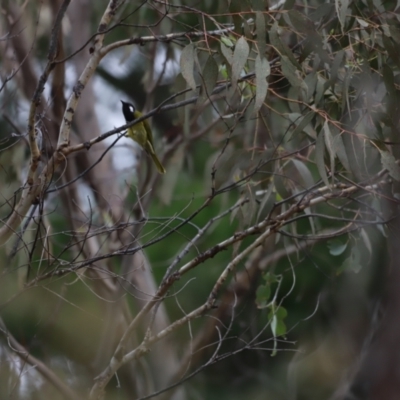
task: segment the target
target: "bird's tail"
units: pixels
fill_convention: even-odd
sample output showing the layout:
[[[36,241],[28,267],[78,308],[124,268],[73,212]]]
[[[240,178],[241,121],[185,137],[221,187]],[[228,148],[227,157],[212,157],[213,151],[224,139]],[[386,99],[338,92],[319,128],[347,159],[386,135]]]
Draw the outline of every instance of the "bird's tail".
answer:
[[[164,167],[163,166],[155,153],[156,152],[151,152],[150,155],[153,161],[154,162],[159,173],[164,174],[165,174],[166,171]]]

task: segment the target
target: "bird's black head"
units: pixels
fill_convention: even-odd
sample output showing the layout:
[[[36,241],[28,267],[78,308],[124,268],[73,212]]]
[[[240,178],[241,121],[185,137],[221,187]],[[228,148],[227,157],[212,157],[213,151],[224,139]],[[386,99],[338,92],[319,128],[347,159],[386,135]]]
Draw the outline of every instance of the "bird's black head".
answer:
[[[136,118],[134,116],[135,108],[131,103],[125,102],[121,100],[122,106],[122,110],[124,117],[127,123],[128,122],[132,121]]]

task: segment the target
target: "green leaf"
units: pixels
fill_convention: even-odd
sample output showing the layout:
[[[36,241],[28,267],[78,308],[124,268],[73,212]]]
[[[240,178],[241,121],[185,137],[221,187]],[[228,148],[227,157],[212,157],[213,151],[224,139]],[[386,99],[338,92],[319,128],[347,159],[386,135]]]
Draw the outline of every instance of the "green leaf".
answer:
[[[314,139],[316,138],[312,135],[314,134],[313,130],[306,129],[310,123],[314,116],[314,112],[310,111],[301,119],[299,119],[300,122],[294,130],[290,137],[295,137],[303,131],[303,130],[308,134]],[[288,141],[290,140],[288,137]]]
[[[282,55],[281,59],[282,67],[282,71],[284,75],[288,80],[292,86],[297,87],[301,87],[303,81],[297,74],[297,69],[289,59],[288,57]]]
[[[285,319],[287,316],[287,311],[284,307],[280,306],[276,311],[276,313],[275,313],[279,320],[280,319]]]
[[[393,24],[390,24],[389,27],[390,34],[394,41],[398,44],[400,44],[400,31],[399,27]]]
[[[249,46],[245,38],[243,36],[236,42],[235,49],[233,53],[232,70],[232,77],[231,81],[233,89],[236,89],[237,82],[244,67],[247,61],[248,56],[250,51]]]
[[[356,20],[362,28],[365,28],[369,26],[369,23],[362,19],[358,18],[356,18]]]
[[[286,326],[283,320],[287,317],[287,312],[285,308],[280,306],[277,310],[272,309],[269,314],[269,318],[271,319],[271,330],[272,332],[274,337],[282,336],[286,334],[287,331]]]
[[[365,229],[361,229],[360,231],[360,235],[365,245],[368,250],[370,255],[372,255],[372,245],[369,237]]]
[[[391,177],[397,181],[400,181],[400,167],[396,162],[395,158],[392,154],[387,151],[383,151],[379,149],[381,157],[381,161],[383,166],[388,172]]]
[[[256,303],[258,308],[264,308],[267,306],[269,299],[271,295],[271,290],[270,285],[261,285],[257,288],[256,293]]]
[[[390,94],[395,94],[396,92],[394,82],[394,75],[392,70],[386,63],[383,67],[383,78],[386,89]]]
[[[276,334],[276,336],[283,336],[287,333],[287,329],[286,325],[282,319],[278,319],[278,321],[275,332]]]
[[[286,56],[295,67],[300,70],[302,69],[301,66],[297,60],[288,46],[281,39],[278,33],[278,26],[277,22],[274,22],[269,32],[269,38],[271,43],[279,53],[282,56]]]
[[[325,140],[326,147],[330,156],[330,163],[332,177],[334,174],[335,166],[335,162],[336,150],[334,144],[333,137],[330,130],[328,121],[326,119],[323,127],[323,131]]]
[[[261,57],[265,56],[266,48],[266,31],[265,18],[264,14],[260,11],[256,11],[256,25],[257,43],[259,54]]]
[[[280,174],[275,174],[273,178],[273,180],[276,191],[282,199],[284,199],[291,196],[291,192],[288,190],[287,185],[286,178],[284,177]]]
[[[270,74],[270,65],[265,57],[260,58],[260,55],[257,55],[255,63],[256,83],[256,96],[253,111],[255,114],[259,111],[262,106],[267,94],[268,88],[268,83],[266,79]]]
[[[174,81],[174,87],[173,89],[175,93],[178,93],[185,90],[187,86],[186,81],[180,72],[176,77]],[[177,112],[178,116],[181,121],[184,121],[186,113],[185,112],[185,107],[178,107]],[[176,97],[174,102],[178,102],[182,100],[179,98],[180,97]]]
[[[203,69],[202,76],[203,83],[201,92],[199,98],[199,103],[201,104],[208,99],[216,85],[218,77],[218,66],[214,59],[212,55],[210,55],[207,60],[205,64]]]
[[[221,50],[224,57],[229,65],[230,66],[232,65],[233,61],[233,51],[228,47],[221,41]]]
[[[329,184],[326,170],[325,165],[324,157],[325,149],[325,144],[324,135],[322,131],[318,134],[315,147],[316,157],[316,162],[318,170],[319,173],[321,178],[324,182],[326,186],[329,186]]]
[[[335,0],[335,4],[336,12],[342,29],[342,33],[344,31],[346,15],[347,15],[347,11],[349,3],[349,0]]]
[[[333,137],[333,141],[335,152],[340,161],[344,168],[348,171],[350,171],[350,164],[347,155],[346,149],[343,141],[342,134],[340,134],[337,127],[333,126],[330,131]]]
[[[342,243],[340,240],[336,239],[332,239],[327,242],[327,245],[329,249],[329,253],[334,256],[338,256],[340,255],[346,250],[347,246],[347,241],[346,243]]]
[[[180,59],[180,63],[181,71],[182,75],[190,88],[194,91],[196,91],[196,83],[194,77],[194,67],[195,49],[192,43],[185,47],[182,51]]]
[[[263,275],[263,279],[269,284],[280,282],[280,275],[276,275],[270,272],[268,272]]]
[[[292,26],[295,29],[299,32],[309,35],[315,34],[315,30],[313,22],[308,19],[305,15],[294,9],[291,9],[287,14],[289,21],[288,21]]]
[[[230,48],[233,48],[234,47],[234,43],[226,36],[221,36],[221,38],[220,38],[222,42],[226,46]]]
[[[274,206],[275,202],[273,196],[271,196],[273,188],[274,188],[273,184],[271,184],[265,194],[261,202],[257,216],[257,221],[259,221],[261,214],[268,215]]]
[[[318,7],[315,11],[309,14],[309,18],[314,22],[322,23],[324,18],[330,18],[334,10],[334,5],[330,3],[325,3],[318,6]]]
[[[333,61],[332,65],[330,69],[330,79],[325,84],[325,89],[327,89],[335,83],[337,79],[339,69],[342,63],[343,58],[345,53],[342,49],[336,55]]]
[[[301,161],[294,158],[290,160],[292,162],[299,173],[303,181],[303,188],[309,188],[313,186],[314,184],[314,180],[310,171],[307,167],[304,162]]]
[[[313,96],[316,89],[317,81],[317,75],[315,71],[312,72],[305,77],[304,82],[307,86],[307,91],[308,95],[304,100],[308,102],[310,101],[312,96]]]

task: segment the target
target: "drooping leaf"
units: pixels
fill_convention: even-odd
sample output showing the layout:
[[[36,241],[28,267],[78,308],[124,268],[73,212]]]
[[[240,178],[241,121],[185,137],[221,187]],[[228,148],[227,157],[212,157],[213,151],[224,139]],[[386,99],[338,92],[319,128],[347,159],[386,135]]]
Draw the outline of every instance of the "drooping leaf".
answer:
[[[318,134],[315,147],[315,152],[317,168],[321,178],[324,182],[326,186],[329,186],[329,183],[325,166],[324,156],[325,150],[325,141],[323,131],[322,131]]]
[[[394,41],[399,45],[400,43],[400,30],[398,26],[393,24],[390,24],[389,27],[390,34]]]
[[[261,285],[257,288],[256,293],[256,303],[258,308],[264,308],[267,306],[269,299],[271,295],[271,288],[269,284],[265,284],[267,285]]]
[[[330,86],[331,86],[336,82],[340,65],[341,65],[344,55],[344,51],[340,50],[335,56],[334,60],[330,69],[330,79],[325,84],[325,89],[326,89]]]
[[[176,77],[174,81],[174,90],[177,94],[178,93],[185,90],[187,86],[186,80],[184,78],[180,72]],[[177,110],[178,115],[181,121],[184,121],[185,116],[185,112],[184,107],[179,107]],[[175,100],[175,102],[181,101],[182,100],[177,97]]]
[[[278,33],[278,25],[276,21],[272,26],[269,32],[269,36],[271,44],[272,44],[279,53],[282,56],[286,56],[295,67],[300,70],[302,69],[301,66],[292,52],[285,42],[282,41]]]
[[[333,126],[330,130],[333,138],[333,144],[335,151],[336,154],[343,166],[347,171],[350,171],[350,164],[347,155],[346,149],[343,141],[342,134],[340,134],[337,127]]]
[[[282,336],[286,334],[287,330],[285,325],[284,320],[287,316],[287,312],[286,309],[281,306],[279,308],[275,310],[271,310],[270,314],[269,312],[269,316],[271,319],[271,329],[274,337]]]
[[[249,44],[250,50],[250,52],[253,44],[253,35],[252,28],[250,28],[250,26],[247,20],[246,19],[242,19],[242,24],[244,36],[249,40]]]
[[[227,62],[229,66],[232,66],[233,60],[233,51],[222,42],[221,43],[221,50],[223,55]]]
[[[301,161],[294,158],[291,160],[295,167],[299,173],[303,181],[302,185],[303,189],[312,187],[314,184],[314,180],[310,171],[305,164]]]
[[[180,61],[181,72],[189,87],[194,91],[196,91],[196,84],[194,76],[195,53],[194,45],[191,43],[183,49],[181,54]]]
[[[374,254],[373,253],[371,241],[365,229],[361,229],[360,231],[360,235],[365,245],[368,250],[370,255]]]
[[[237,42],[235,46],[235,49],[233,53],[232,70],[232,77],[231,81],[233,89],[235,89],[237,85],[237,82],[244,67],[247,61],[249,53],[249,46],[246,39],[242,36]]]
[[[325,18],[330,18],[332,14],[334,11],[334,5],[331,3],[323,3],[313,12],[309,14],[309,18],[314,22],[316,22],[323,23]]]
[[[264,14],[260,11],[256,11],[256,24],[257,44],[259,53],[262,57],[265,56],[266,48],[266,31],[265,18]]]
[[[326,147],[328,151],[330,157],[331,171],[332,176],[334,175],[335,163],[336,151],[333,139],[329,125],[328,121],[326,120],[323,127],[323,132],[325,140]]]
[[[254,104],[253,112],[256,113],[259,111],[265,100],[267,94],[268,88],[268,83],[266,79],[270,74],[270,66],[266,58],[264,57],[261,58],[260,55],[257,55],[255,63],[256,85],[256,96]]]
[[[306,16],[295,9],[291,9],[287,14],[287,19],[290,25],[296,30],[304,34],[309,35],[315,34],[315,28],[313,22],[309,20]]]
[[[394,75],[392,70],[386,63],[383,67],[383,79],[386,89],[387,90],[389,94],[394,95],[396,92],[394,82]]]
[[[284,56],[281,57],[282,67],[282,71],[284,75],[288,80],[292,86],[297,87],[301,87],[302,82],[303,82],[301,78],[297,75],[297,70],[294,65],[290,61],[288,57]]]
[[[282,200],[291,196],[291,192],[288,187],[287,184],[287,179],[283,176],[280,174],[275,174],[273,178],[274,185],[277,193],[280,197]]]
[[[308,134],[314,139],[316,138],[314,134],[314,130],[306,129],[310,123],[314,116],[314,112],[310,111],[302,118],[297,121],[298,123],[297,127],[294,130],[288,139],[288,142],[292,136],[293,137],[296,138],[298,134],[300,134],[303,130]]]
[[[273,208],[275,203],[275,199],[272,195],[272,193],[274,186],[275,185],[271,184],[265,194],[260,204],[259,209],[257,216],[257,221],[259,221],[262,213],[264,215],[269,215],[270,212]]]
[[[383,166],[388,172],[391,177],[397,181],[400,181],[400,167],[396,162],[395,158],[390,152],[381,150],[379,149],[381,157],[381,161]]]
[[[317,75],[315,71],[312,72],[305,77],[304,82],[307,86],[307,91],[308,95],[304,100],[308,102],[314,94],[315,90],[316,90],[317,80]]]
[[[347,11],[349,3],[349,0],[335,0],[335,5],[336,11],[342,30],[343,33],[344,31],[346,15],[347,17]]]
[[[218,77],[218,66],[214,59],[212,55],[210,55],[207,60],[204,66],[202,73],[202,77],[203,83],[201,92],[199,98],[199,103],[201,104],[207,99],[208,99],[216,85]]]

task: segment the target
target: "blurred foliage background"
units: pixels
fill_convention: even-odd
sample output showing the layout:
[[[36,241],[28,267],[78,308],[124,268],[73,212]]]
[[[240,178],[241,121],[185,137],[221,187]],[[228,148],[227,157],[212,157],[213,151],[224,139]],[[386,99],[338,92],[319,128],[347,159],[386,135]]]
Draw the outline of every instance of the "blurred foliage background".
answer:
[[[2,261],[0,283],[0,397],[24,399],[48,398],[167,399],[394,399],[399,388],[394,372],[400,361],[397,356],[399,285],[397,210],[400,174],[398,163],[400,36],[399,11],[397,2],[264,0],[184,1],[32,1],[2,2],[0,57],[0,257]],[[168,173],[159,175],[145,152],[125,135],[120,99],[133,103],[149,119],[157,152]]]

